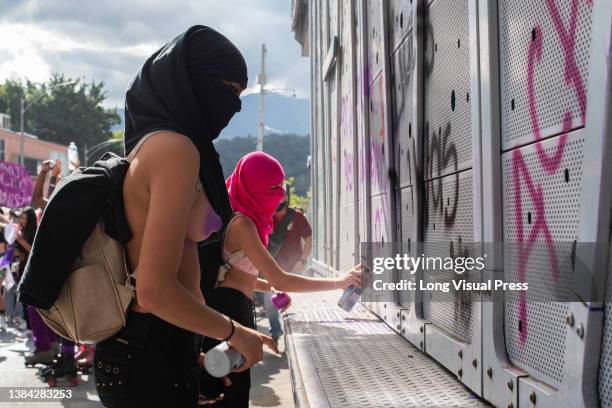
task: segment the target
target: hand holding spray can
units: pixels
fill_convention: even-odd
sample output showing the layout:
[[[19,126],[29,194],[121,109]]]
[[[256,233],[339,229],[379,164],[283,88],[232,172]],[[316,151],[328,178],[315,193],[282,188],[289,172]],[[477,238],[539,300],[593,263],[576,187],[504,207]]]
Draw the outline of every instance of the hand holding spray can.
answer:
[[[347,288],[346,288],[338,302],[339,307],[349,313],[358,301],[364,290],[354,285],[351,285]],[[362,283],[367,284],[369,277],[369,270],[366,266],[363,271],[362,279]]]
[[[237,351],[229,346],[228,342],[223,342],[207,352],[206,353],[204,363],[206,371],[212,376],[218,378],[222,378],[238,367],[245,363],[246,359]]]

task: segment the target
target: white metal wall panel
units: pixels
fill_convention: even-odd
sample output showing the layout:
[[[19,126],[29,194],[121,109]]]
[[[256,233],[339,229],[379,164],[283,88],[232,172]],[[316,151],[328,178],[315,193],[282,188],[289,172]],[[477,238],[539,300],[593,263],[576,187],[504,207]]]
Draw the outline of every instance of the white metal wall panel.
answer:
[[[473,197],[472,172],[470,170],[453,174],[437,179],[425,183],[426,202],[424,220],[424,244],[433,243],[424,250],[426,256],[455,257],[458,253],[462,256],[474,256],[470,244],[473,240]],[[423,309],[424,317],[457,338],[467,343],[471,342],[473,330],[472,308],[473,304],[466,300],[468,295],[463,292],[452,292],[454,301],[449,301],[447,296],[442,297],[439,291],[430,291],[423,301]],[[434,271],[424,271],[423,282],[451,282],[456,276],[455,272]],[[450,240],[453,244],[453,253],[450,252]]]
[[[413,187],[409,186],[401,189],[399,195],[399,201],[398,205],[400,209],[399,213],[400,231],[399,241],[401,245],[401,253],[405,253],[411,256],[417,256],[416,249],[418,240],[414,235],[416,221],[416,212]],[[410,310],[414,297],[414,291],[399,291],[399,301],[404,309]],[[410,273],[403,270],[398,279],[405,279],[411,281],[415,281],[416,275]]]
[[[569,263],[559,261],[568,255],[545,250],[544,243],[570,243],[576,240],[580,208],[580,195],[582,183],[584,138],[581,132],[572,132],[567,139],[557,137],[502,154],[504,188],[503,193],[504,241],[515,247],[514,243],[528,247],[531,242],[539,243],[534,252],[525,251],[508,251],[504,261],[504,271],[508,279],[517,280],[524,273],[530,283],[539,281],[543,284],[530,289],[531,296],[537,296],[536,290],[544,290],[552,278],[559,287],[569,293],[572,272],[561,268],[558,280],[550,276],[552,266],[556,261],[561,265]],[[517,293],[507,292],[505,337],[508,353],[513,363],[524,369],[537,379],[558,388],[563,381],[564,359],[567,332],[565,322],[568,307],[568,303],[527,303],[519,300]],[[554,167],[548,166],[545,157],[553,157],[560,150],[562,154]],[[518,269],[527,257],[524,272]]]
[[[395,168],[400,188],[413,185],[416,175],[416,137],[412,123],[414,115],[412,103],[413,98],[414,68],[412,33],[410,32],[403,43],[392,56],[392,76],[391,87],[393,115],[393,135],[395,155]]]
[[[372,85],[370,89],[369,107],[368,111],[369,119],[369,139],[370,137],[369,155],[370,167],[369,165],[371,197],[389,191],[388,162],[386,155],[385,140],[385,124],[384,111],[385,107],[384,96],[384,76],[380,75]]]
[[[588,72],[591,44],[592,2],[580,0],[552,1],[540,0],[527,1],[518,0],[501,0],[499,4],[502,129],[502,146],[504,150],[584,125],[587,101]]]
[[[435,0],[428,9],[425,18],[426,49],[425,54],[425,116],[424,153],[425,179],[427,180],[471,167],[472,155],[472,136],[470,90],[470,46],[468,8],[468,0]]]
[[[329,227],[330,239],[328,240],[330,247],[330,258],[328,265],[335,269],[338,261],[337,252],[338,212],[338,203],[339,199],[338,195],[339,171],[338,142],[339,144],[338,133],[338,86],[336,72],[337,67],[334,67],[328,76],[330,117],[329,127],[330,133],[329,137],[330,143],[329,147],[330,151],[329,155],[330,157],[330,179],[331,183],[328,187],[329,196],[328,200]]]
[[[394,224],[389,211],[390,206],[388,193],[384,193],[371,198],[371,217],[372,235],[370,244],[372,251],[372,257],[388,256],[389,252],[389,246],[393,244],[392,239],[392,230]],[[389,299],[384,298],[381,293],[372,291],[372,305],[371,310],[382,318],[385,304]],[[381,276],[384,281],[388,282],[392,281],[391,272],[387,271]]]
[[[340,204],[341,206],[355,201],[354,179],[355,173],[354,141],[355,137],[354,126],[354,98],[353,91],[354,85],[353,76],[353,60],[351,39],[352,21],[350,10],[350,1],[343,1],[341,4],[341,25],[340,70],[341,91],[340,98],[340,153],[339,157],[340,165]]]
[[[341,274],[347,271],[355,265],[355,243],[354,236],[355,232],[354,213],[354,203],[340,206],[339,231],[339,270]]]
[[[383,57],[382,53],[383,45],[383,33],[381,25],[381,0],[366,0],[367,10],[366,9],[367,31],[367,36],[368,40],[367,45],[367,59],[365,62],[365,72],[364,72],[367,86],[373,83],[373,82],[381,72],[383,64]]]
[[[612,407],[612,302],[606,302],[605,307],[605,321],[599,372],[598,385],[599,397],[600,403],[603,408],[608,408]],[[606,299],[612,299],[612,240],[609,250],[609,261],[607,287],[607,294]]]
[[[393,53],[412,29],[412,0],[390,0],[389,5],[389,18],[388,27],[390,35],[390,40],[391,50]]]

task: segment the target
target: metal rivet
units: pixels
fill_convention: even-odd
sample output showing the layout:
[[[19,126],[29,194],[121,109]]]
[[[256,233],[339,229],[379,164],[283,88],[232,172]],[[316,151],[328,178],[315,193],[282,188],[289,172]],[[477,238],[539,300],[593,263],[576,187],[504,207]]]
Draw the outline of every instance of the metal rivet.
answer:
[[[96,387],[97,385],[99,388],[100,384],[101,383],[96,383]]]
[[[174,385],[175,388],[178,388],[178,384],[176,382]]]
[[[113,372],[114,374],[118,374],[119,372],[119,371],[118,367],[114,367]]]
[[[463,353],[462,350],[459,350],[458,353],[459,358],[462,358],[463,357]]]
[[[458,376],[461,377],[462,377],[462,369],[459,369],[458,372]]]
[[[578,336],[582,339],[583,339],[584,335],[584,328],[582,324],[579,324],[577,327],[576,332]]]
[[[404,321],[406,320],[406,316],[404,315],[401,317],[403,322]]]
[[[573,328],[574,325],[574,317],[572,313],[570,312],[566,317],[566,324]]]
[[[118,384],[121,385],[123,383],[120,381],[118,381]]]
[[[509,380],[507,384],[507,385],[509,389],[509,390],[513,390],[513,381],[511,380]]]
[[[493,372],[492,368],[490,366],[487,370],[487,373],[488,377],[492,378]]]
[[[423,334],[424,328],[422,325],[419,330],[420,330],[421,334],[422,332]]]
[[[386,308],[387,308],[387,304],[384,304],[383,307]]]
[[[105,369],[106,372],[109,373],[110,373],[111,369],[110,365],[107,365]]]
[[[97,366],[98,368],[102,368],[102,366],[103,366],[101,362],[98,362]]]
[[[396,316],[399,318],[400,316],[400,312],[397,312]]]
[[[405,329],[400,330],[402,331],[402,334],[405,334]]]
[[[112,388],[113,383],[111,383],[113,382],[109,383],[109,387],[110,385]]]
[[[530,401],[534,404],[536,404],[536,395],[535,391],[532,391],[530,395]]]
[[[419,344],[421,349],[423,348],[423,343],[421,340]]]
[[[400,325],[398,325],[396,326],[398,331],[400,330]]]
[[[102,383],[102,387],[105,387],[105,383]]]
[[[473,367],[476,368],[477,368],[477,359],[474,359],[472,362]]]

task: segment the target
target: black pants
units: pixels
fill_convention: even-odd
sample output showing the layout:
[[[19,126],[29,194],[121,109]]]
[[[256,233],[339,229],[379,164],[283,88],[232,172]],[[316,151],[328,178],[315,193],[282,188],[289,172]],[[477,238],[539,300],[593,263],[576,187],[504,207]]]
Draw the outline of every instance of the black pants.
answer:
[[[200,336],[172,325],[151,314],[130,312],[126,326],[120,332],[96,345],[93,364],[96,386],[100,399],[105,407],[197,407],[199,367],[197,363],[200,346]]]
[[[251,385],[250,370],[247,370],[240,373],[230,373],[229,377],[232,383],[230,387],[224,388],[221,381],[205,374],[205,370],[203,370],[203,375],[200,379],[202,393],[210,397],[216,396],[220,392],[224,392],[224,399],[210,406],[217,408],[221,407],[240,408],[249,406],[249,393]],[[252,301],[239,291],[231,288],[225,288],[221,287],[216,289],[206,297],[207,304],[216,310],[228,316],[245,327],[256,328],[255,319]],[[205,352],[219,344],[219,340],[204,337],[202,350]]]

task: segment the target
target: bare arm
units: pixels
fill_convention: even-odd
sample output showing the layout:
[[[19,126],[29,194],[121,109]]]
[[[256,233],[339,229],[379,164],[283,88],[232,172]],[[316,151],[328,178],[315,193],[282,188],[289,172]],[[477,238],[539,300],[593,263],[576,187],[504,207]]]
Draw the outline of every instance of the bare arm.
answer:
[[[38,175],[33,189],[32,198],[32,204],[37,208],[45,208],[46,202],[43,192],[45,180],[49,169],[49,161],[43,162],[41,170]]]
[[[269,282],[263,279],[258,279],[256,285],[255,290],[261,292],[271,292],[273,291],[272,286]]]
[[[212,309],[203,303],[201,294],[195,295],[178,281],[178,271],[183,255],[187,225],[195,195],[195,186],[198,178],[199,156],[195,147],[186,137],[170,132],[164,139],[163,144],[152,141],[142,149],[138,164],[147,176],[146,183],[149,189],[149,205],[138,262],[136,288],[138,302],[145,308],[165,321],[195,333],[218,339],[225,339],[231,332],[231,324],[228,318]],[[236,330],[229,343],[247,358],[244,370],[262,359],[262,343],[271,344],[266,337],[235,323]],[[187,248],[186,256],[193,259],[190,267],[197,267],[197,248],[190,243]],[[200,276],[199,267],[194,275]]]
[[[310,292],[343,289],[352,284],[356,284],[361,287],[361,277],[360,273],[352,271],[340,278],[315,278],[292,274],[285,271],[280,267],[264,246],[259,238],[256,228],[250,220],[244,217],[241,217],[231,224],[228,234],[228,241],[235,241],[239,247],[244,250],[245,254],[276,290],[291,292]]]

